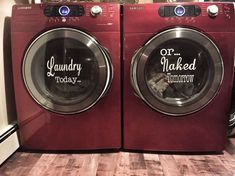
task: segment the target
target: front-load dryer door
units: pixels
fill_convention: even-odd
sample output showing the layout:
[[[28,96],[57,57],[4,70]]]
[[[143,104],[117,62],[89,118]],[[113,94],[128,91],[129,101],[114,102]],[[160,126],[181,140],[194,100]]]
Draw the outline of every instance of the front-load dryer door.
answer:
[[[56,28],[58,29],[53,29],[42,34],[35,39],[28,48],[25,54],[22,67],[24,83],[29,93],[36,102],[46,109],[61,114],[72,114],[82,112],[94,106],[100,98],[104,96],[111,83],[112,77],[112,67],[109,56],[104,48],[91,36],[79,30],[68,28]]]
[[[215,96],[219,89],[223,78],[223,62],[219,51],[213,41],[203,34],[195,30],[184,28],[176,28],[167,30],[156,35],[145,44],[135,55],[132,59],[131,70],[131,80],[136,93],[144,102],[152,108],[165,114],[177,116],[182,115],[189,114],[199,110],[206,106]]]

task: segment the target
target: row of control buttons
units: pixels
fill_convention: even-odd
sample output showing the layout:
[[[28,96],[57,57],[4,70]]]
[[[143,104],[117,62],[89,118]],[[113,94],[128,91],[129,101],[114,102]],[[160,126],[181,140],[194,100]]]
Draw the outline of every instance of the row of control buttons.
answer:
[[[68,17],[70,18],[64,17],[50,17],[48,20],[49,23],[60,23],[61,22],[66,23],[64,22],[70,23],[71,22],[72,23],[80,21],[80,18],[78,17]]]

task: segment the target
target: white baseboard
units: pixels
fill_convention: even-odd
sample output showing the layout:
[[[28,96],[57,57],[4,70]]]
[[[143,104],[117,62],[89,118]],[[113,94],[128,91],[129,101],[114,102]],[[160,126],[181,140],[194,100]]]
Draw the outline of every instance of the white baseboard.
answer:
[[[4,128],[0,130],[0,165],[16,151],[19,147],[19,142],[17,134],[17,129],[16,125],[9,125]]]

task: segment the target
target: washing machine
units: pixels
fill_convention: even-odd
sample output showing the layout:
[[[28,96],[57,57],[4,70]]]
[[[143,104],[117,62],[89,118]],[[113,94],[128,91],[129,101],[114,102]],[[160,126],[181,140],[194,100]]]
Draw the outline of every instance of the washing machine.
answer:
[[[120,4],[110,3],[50,3],[48,4],[20,5],[14,6],[12,12],[12,23],[11,27],[12,43],[12,57],[14,84],[17,114],[21,144],[23,149],[30,150],[83,150],[116,149],[120,148],[121,125],[120,78]]]
[[[224,149],[229,113],[233,75],[235,37],[234,10],[233,4],[227,3],[194,3],[165,3],[124,5],[124,48],[124,66],[123,111],[124,149],[135,150],[185,152],[203,152],[210,151],[219,152]]]

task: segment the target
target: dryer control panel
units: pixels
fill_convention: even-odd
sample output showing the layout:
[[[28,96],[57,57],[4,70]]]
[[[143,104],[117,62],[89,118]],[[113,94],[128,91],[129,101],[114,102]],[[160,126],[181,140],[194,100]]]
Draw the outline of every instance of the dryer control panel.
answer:
[[[204,2],[206,3],[200,2],[191,2],[193,3],[185,2],[180,3],[165,3],[143,4],[126,4],[123,8],[124,26],[129,26],[125,28],[125,32],[142,33],[155,33],[164,29],[169,28],[173,26],[188,26],[199,29],[209,32],[234,32],[235,30],[234,19],[235,21],[234,10],[234,6],[232,3]]]
[[[159,15],[162,17],[173,17],[175,16],[179,17],[184,16],[192,17],[200,15],[201,11],[201,8],[197,5],[178,5],[172,6],[173,5],[169,6],[161,6],[158,11]]]
[[[190,5],[183,3],[182,4],[170,5],[161,5],[158,10],[158,15],[161,17],[169,18],[174,17],[191,17],[204,16],[208,16],[212,18],[214,18],[219,15],[225,15],[226,18],[229,19],[231,18],[231,14],[233,13],[230,6],[232,6],[232,4],[226,3],[222,4],[224,3],[201,3],[202,4],[196,3]]]

